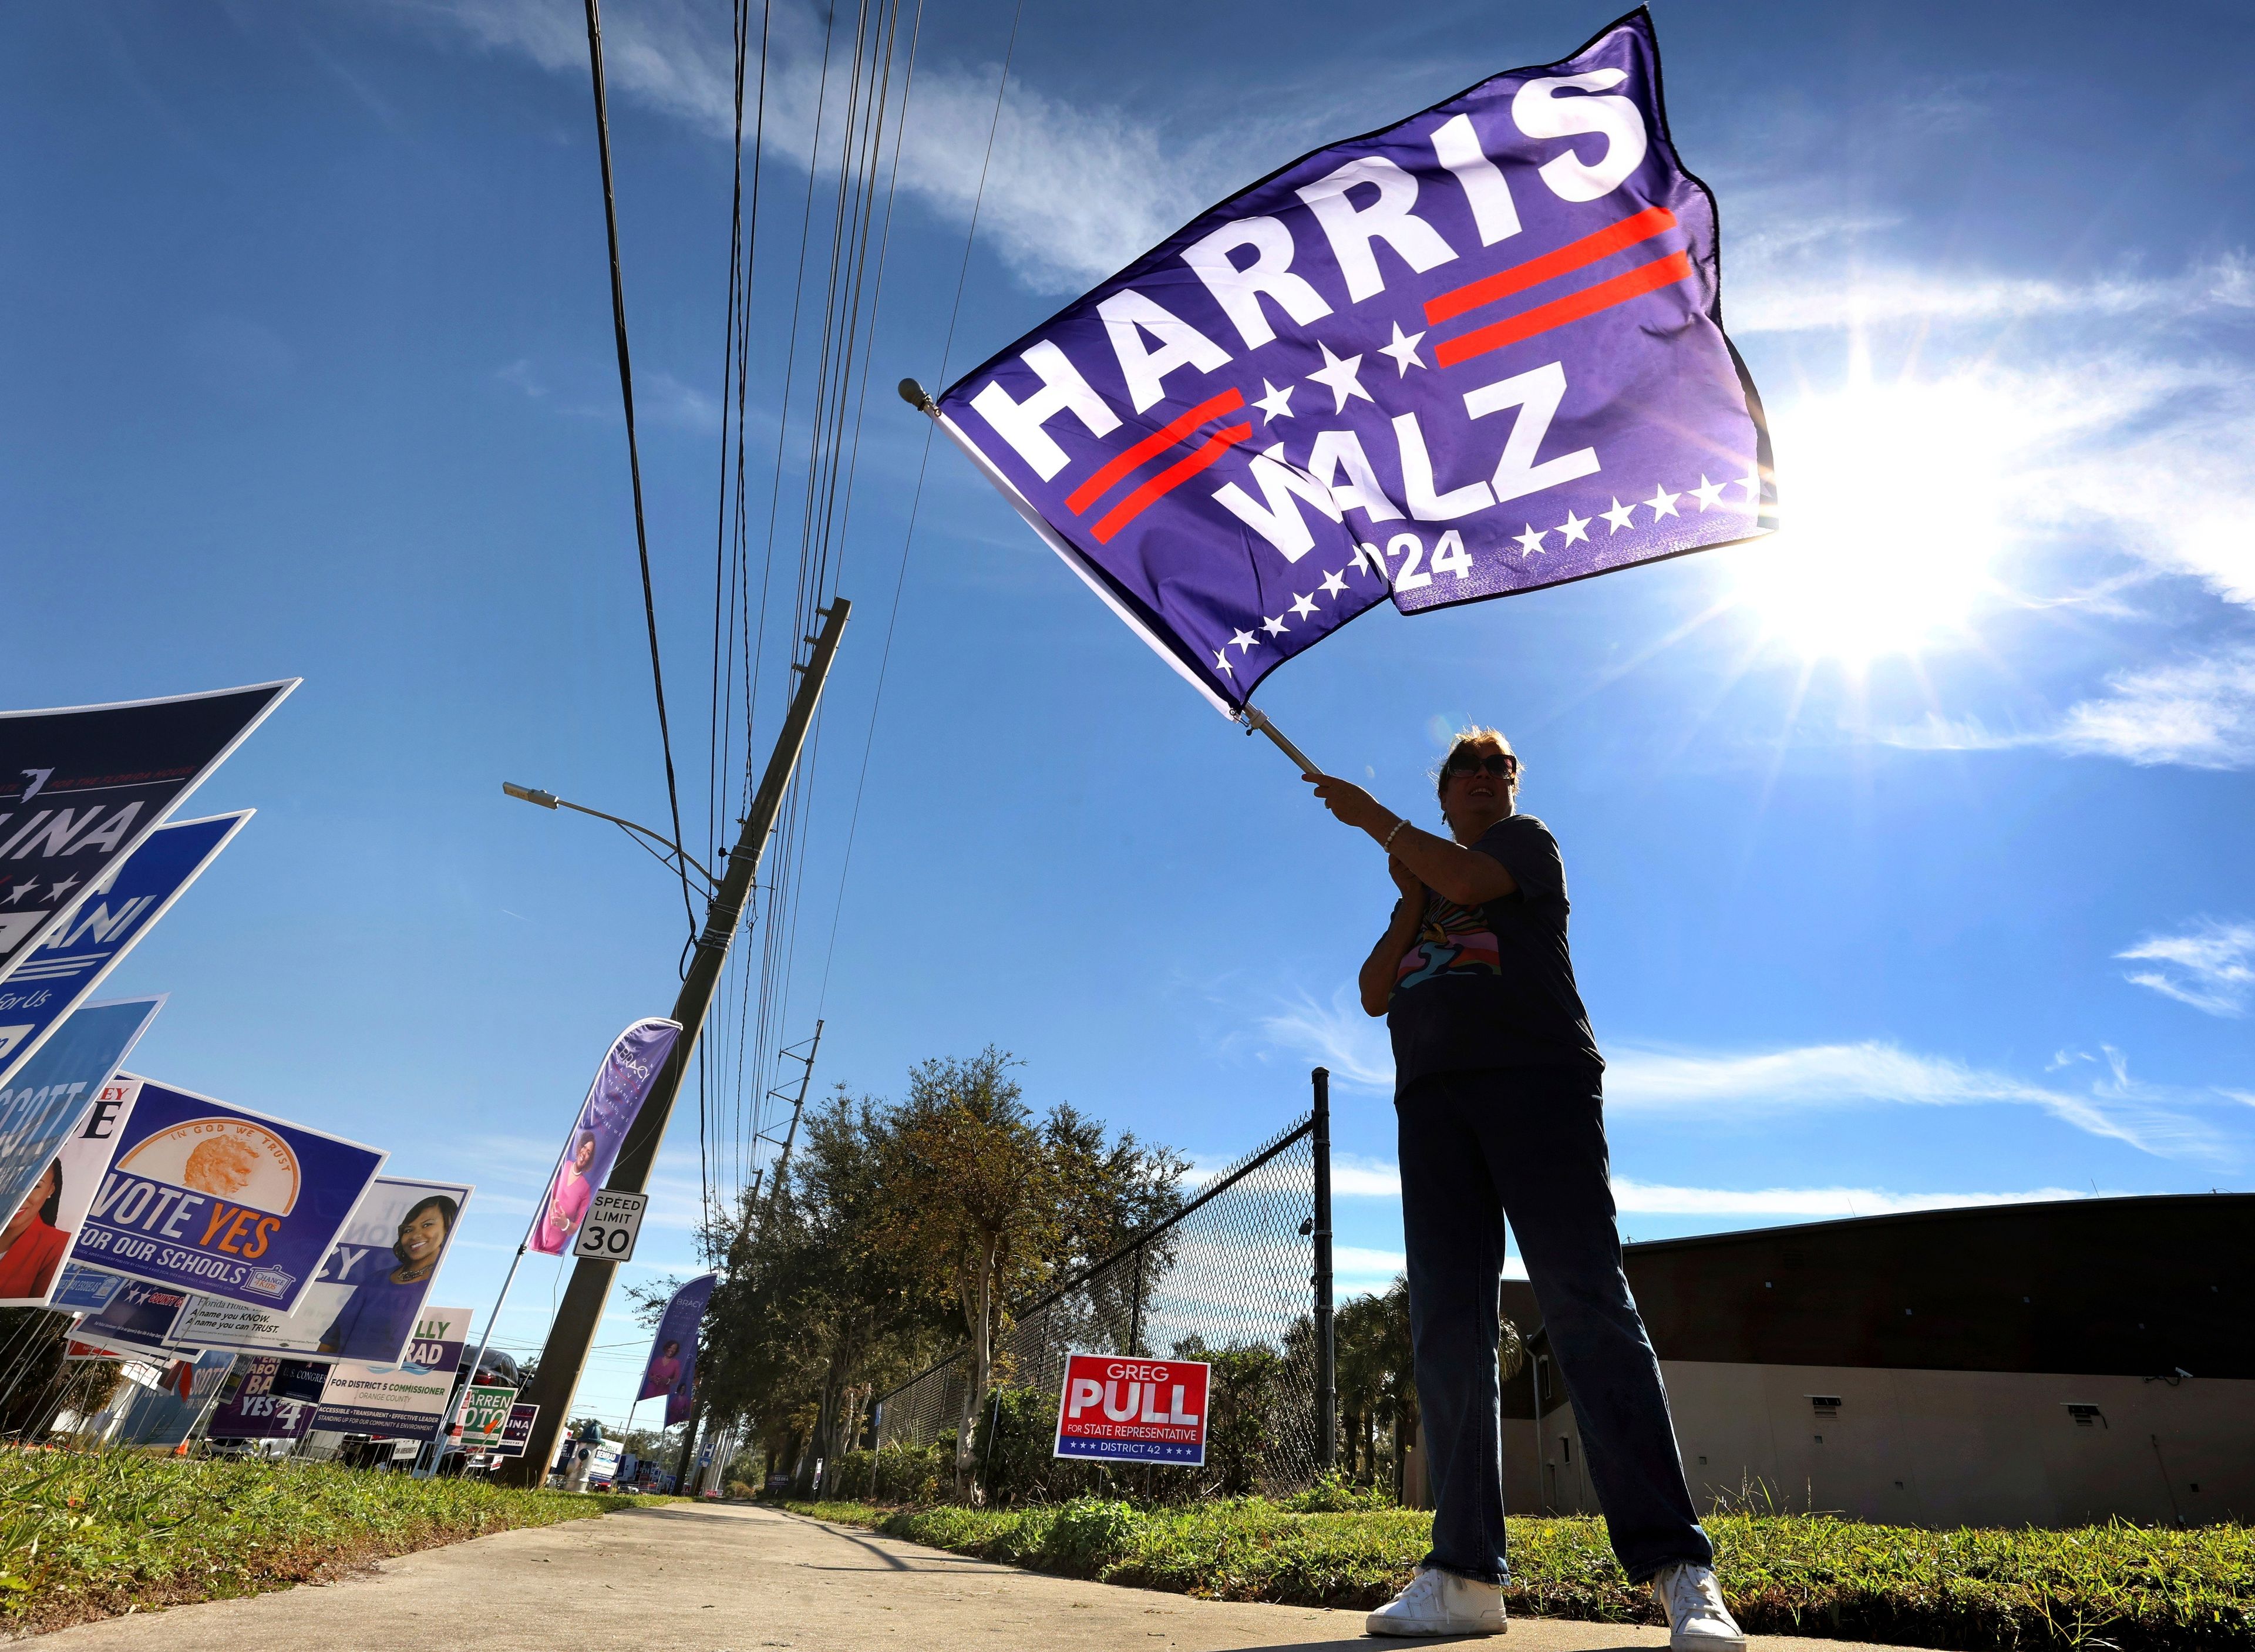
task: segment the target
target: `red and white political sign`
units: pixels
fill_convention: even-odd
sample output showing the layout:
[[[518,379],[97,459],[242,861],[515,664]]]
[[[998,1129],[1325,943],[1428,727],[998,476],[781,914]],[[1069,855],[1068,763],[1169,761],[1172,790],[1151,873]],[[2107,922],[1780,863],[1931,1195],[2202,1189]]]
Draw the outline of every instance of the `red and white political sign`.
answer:
[[[1068,1354],[1053,1455],[1061,1458],[1197,1466],[1205,1462],[1210,1368],[1206,1363],[1177,1360],[1158,1360],[1117,1355]]]

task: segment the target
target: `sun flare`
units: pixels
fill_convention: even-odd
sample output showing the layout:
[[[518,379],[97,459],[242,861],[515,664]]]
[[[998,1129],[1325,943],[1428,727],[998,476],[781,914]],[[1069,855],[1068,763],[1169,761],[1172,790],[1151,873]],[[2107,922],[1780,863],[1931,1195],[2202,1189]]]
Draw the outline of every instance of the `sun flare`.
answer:
[[[1793,404],[1774,420],[1782,531],[1737,555],[1735,599],[1760,620],[1764,635],[1811,658],[1828,657],[1859,664],[1886,655],[1911,655],[1965,638],[1978,600],[1997,589],[1992,569],[2010,524],[2000,500],[2027,419],[2005,399],[1963,378],[1942,383],[1859,383]]]

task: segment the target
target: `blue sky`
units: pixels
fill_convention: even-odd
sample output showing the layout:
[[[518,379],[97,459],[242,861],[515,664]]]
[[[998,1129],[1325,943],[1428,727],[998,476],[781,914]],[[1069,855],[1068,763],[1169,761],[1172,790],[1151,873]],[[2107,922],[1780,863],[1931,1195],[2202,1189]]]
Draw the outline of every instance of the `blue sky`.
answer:
[[[1262,702],[1306,749],[1401,808],[1421,807],[1441,729],[1465,719],[1507,728],[1568,860],[1577,968],[1604,1047],[1623,1227],[1636,1238],[1991,1198],[2247,1187],[2255,1151],[2255,874],[2246,851],[2255,791],[2255,28],[2238,7],[1658,5],[1675,139],[1722,201],[1725,317],[1771,407],[1786,536],[1414,622],[1378,612],[1272,679]],[[481,1185],[442,1297],[488,1304],[566,1121],[614,1032],[671,1004],[683,924],[678,890],[604,826],[505,800],[504,777],[658,825],[664,818],[615,375],[583,28],[569,0],[430,0],[430,4],[18,8],[0,60],[11,256],[0,264],[0,521],[12,601],[6,704],[70,704],[303,675],[306,684],[193,805],[261,812],[114,981],[172,995],[136,1064],[171,1081],[390,1147],[394,1167]],[[1219,721],[1099,607],[952,453],[935,453],[901,575],[924,431],[886,387],[906,373],[936,386],[1012,9],[935,8],[922,33],[839,587],[858,603],[811,760],[772,1044],[827,1025],[816,1083],[896,1094],[913,1060],[997,1044],[1023,1057],[1026,1088],[1221,1163],[1303,1107],[1311,1062],[1337,1073],[1344,1283],[1382,1283],[1400,1248],[1384,1039],[1349,993],[1391,896],[1379,856],[1310,805],[1287,765]],[[1207,204],[1316,144],[1397,119],[1491,72],[1563,56],[1613,15],[1607,7],[1349,7],[1028,8],[1001,102],[950,371],[977,362]],[[707,696],[729,176],[727,8],[615,0],[605,18],[655,573],[688,815],[706,819]],[[819,18],[777,4],[764,272],[787,269],[818,74]],[[643,1276],[693,1262],[697,1120],[685,1106],[671,1136]],[[772,456],[785,278],[763,272],[750,438]],[[640,1350],[615,1311],[581,1405],[617,1417]],[[556,1281],[529,1266],[502,1335],[537,1342]],[[730,1177],[743,1133],[731,1092],[707,1144]],[[773,651],[757,741],[781,699]]]

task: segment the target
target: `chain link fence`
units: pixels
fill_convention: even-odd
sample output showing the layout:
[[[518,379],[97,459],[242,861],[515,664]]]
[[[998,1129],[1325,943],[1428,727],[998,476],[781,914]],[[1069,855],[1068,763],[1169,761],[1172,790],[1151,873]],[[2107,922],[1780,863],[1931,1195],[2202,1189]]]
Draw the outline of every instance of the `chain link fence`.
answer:
[[[887,1480],[929,1479],[939,1459],[925,1447],[952,1445],[969,1422],[977,1471],[991,1497],[1062,1494],[1102,1483],[1106,1469],[1049,1458],[1067,1353],[1077,1352],[1208,1360],[1215,1367],[1205,1469],[1131,1471],[1145,1493],[1209,1488],[1283,1494],[1306,1486],[1324,1466],[1318,1417],[1331,1407],[1318,1325],[1329,1322],[1328,1231],[1318,1236],[1319,1187],[1328,1230],[1328,1130],[1319,1111],[1304,1115],[1204,1184],[1175,1216],[1014,1315],[997,1335],[989,1392],[972,1402],[970,1350],[962,1349],[875,1400],[869,1494],[913,1495],[919,1487]]]

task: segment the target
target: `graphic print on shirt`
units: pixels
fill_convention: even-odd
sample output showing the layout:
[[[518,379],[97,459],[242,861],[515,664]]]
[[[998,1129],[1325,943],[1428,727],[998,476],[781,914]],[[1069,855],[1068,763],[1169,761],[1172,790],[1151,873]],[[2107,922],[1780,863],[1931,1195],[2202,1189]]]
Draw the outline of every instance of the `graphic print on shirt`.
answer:
[[[1465,908],[1429,891],[1426,910],[1417,942],[1404,953],[1397,967],[1396,994],[1444,975],[1501,975],[1499,943],[1481,908]]]

